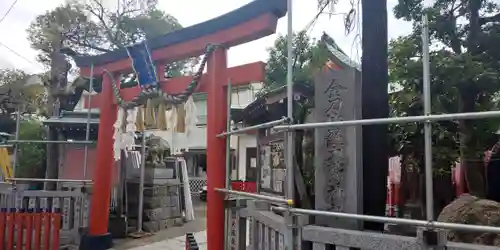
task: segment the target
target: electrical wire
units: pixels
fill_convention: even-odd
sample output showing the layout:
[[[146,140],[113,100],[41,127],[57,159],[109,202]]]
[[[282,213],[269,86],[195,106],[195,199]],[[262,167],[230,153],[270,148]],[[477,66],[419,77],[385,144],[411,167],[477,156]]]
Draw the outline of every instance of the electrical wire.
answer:
[[[318,20],[320,15],[324,13],[324,11],[331,3],[330,1],[326,1],[322,6],[320,6],[319,10],[312,20],[303,28],[303,31],[310,32],[314,27]]]
[[[2,23],[4,20],[9,14],[18,2],[18,0],[16,0],[10,5],[9,9],[6,12],[0,19],[0,23]]]
[[[4,43],[0,42],[0,46],[4,47],[11,52],[19,57],[32,64],[36,66],[40,67],[40,66],[27,58],[21,55],[17,52],[6,45]]]
[[[12,53],[26,61],[40,68],[42,67],[31,60],[23,56],[17,52],[13,49],[1,42],[0,43],[0,47],[4,47]],[[9,7],[7,11],[5,13],[0,19],[0,24],[2,23],[14,8],[18,2],[18,0],[15,0]]]

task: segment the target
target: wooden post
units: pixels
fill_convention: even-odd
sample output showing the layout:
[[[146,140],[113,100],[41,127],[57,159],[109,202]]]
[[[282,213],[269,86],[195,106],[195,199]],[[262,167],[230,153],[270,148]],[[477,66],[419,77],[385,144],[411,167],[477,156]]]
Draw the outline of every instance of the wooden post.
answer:
[[[387,0],[362,0],[362,59],[362,119],[387,118],[389,113],[388,94],[388,58],[387,53],[388,47],[387,34]],[[363,213],[367,215],[384,216],[387,190],[386,185],[388,170],[389,146],[387,138],[388,134],[388,125],[370,125],[368,126],[363,126],[362,138],[363,166],[363,194],[364,198],[363,205]],[[364,222],[365,229],[370,230],[382,231],[385,224],[374,222]]]

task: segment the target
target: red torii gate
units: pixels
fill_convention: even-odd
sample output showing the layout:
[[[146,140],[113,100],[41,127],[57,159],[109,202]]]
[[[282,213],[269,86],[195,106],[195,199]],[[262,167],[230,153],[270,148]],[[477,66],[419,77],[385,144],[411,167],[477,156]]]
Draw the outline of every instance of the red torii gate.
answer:
[[[208,179],[207,186],[209,199],[207,205],[207,234],[209,250],[219,250],[224,249],[224,199],[222,195],[216,193],[215,188],[223,188],[225,184],[225,157],[226,139],[215,137],[226,129],[227,113],[220,110],[227,110],[227,102],[226,87],[228,82],[227,55],[227,48],[252,41],[272,34],[276,31],[277,20],[286,14],[286,0],[256,0],[236,10],[208,21],[179,30],[151,40],[147,42],[152,54],[152,59],[156,63],[158,74],[162,77],[164,72],[161,65],[194,56],[202,54],[208,44],[217,44],[222,45],[210,56],[207,66],[207,79],[202,88],[206,89],[207,95],[207,167]],[[88,234],[83,236],[80,246],[80,250],[104,250],[112,247],[112,240],[108,230],[109,209],[113,158],[113,125],[117,118],[117,106],[113,92],[110,76],[103,72],[107,71],[116,76],[120,73],[132,72],[131,62],[125,49],[122,49],[95,56],[75,57],[75,61],[82,75],[90,77],[92,65],[93,76],[103,76],[102,89],[100,96],[100,126],[98,134],[97,153],[97,167],[94,173],[94,192],[91,199],[89,230]],[[180,87],[160,79],[161,88],[168,93],[175,93],[187,86]],[[125,100],[129,100],[133,95],[127,95]],[[133,91],[136,95],[139,89]],[[236,86],[239,82],[233,82]]]

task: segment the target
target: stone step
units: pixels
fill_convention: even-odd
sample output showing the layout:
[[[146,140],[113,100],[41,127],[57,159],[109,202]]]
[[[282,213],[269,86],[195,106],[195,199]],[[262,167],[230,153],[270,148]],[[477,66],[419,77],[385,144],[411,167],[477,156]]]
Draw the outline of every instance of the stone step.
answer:
[[[143,222],[143,230],[147,232],[153,232],[151,233],[157,232],[164,229],[174,227],[183,226],[184,224],[183,219],[181,218],[170,218],[170,219],[151,221],[149,221]],[[135,219],[130,219],[129,222],[129,228],[133,228],[133,230],[137,230],[137,220]]]

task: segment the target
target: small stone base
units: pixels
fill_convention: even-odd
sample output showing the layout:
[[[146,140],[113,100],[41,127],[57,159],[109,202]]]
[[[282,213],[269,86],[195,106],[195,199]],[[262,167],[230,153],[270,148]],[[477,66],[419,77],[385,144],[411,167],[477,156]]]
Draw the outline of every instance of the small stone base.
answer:
[[[82,236],[79,248],[79,250],[107,250],[112,248],[113,246],[113,242],[112,237],[110,233],[106,233],[108,234],[93,236],[95,235],[87,235],[87,234]]]
[[[127,229],[128,225],[126,217],[113,217],[109,219],[109,223],[108,230],[112,235],[115,238],[126,238],[127,236]]]

